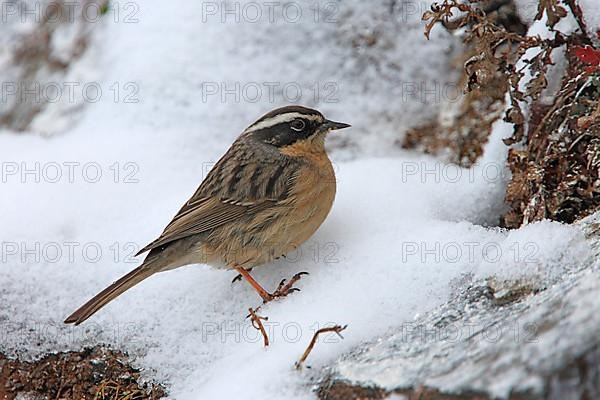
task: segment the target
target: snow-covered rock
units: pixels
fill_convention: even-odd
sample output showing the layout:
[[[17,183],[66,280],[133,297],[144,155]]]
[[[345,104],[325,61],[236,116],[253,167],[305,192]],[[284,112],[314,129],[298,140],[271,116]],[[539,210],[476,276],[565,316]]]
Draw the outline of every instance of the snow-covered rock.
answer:
[[[536,283],[545,283],[544,287],[534,286],[518,275],[537,275],[536,269],[526,264],[520,265],[511,278],[504,280],[458,282],[460,289],[449,302],[431,312],[392,328],[388,333],[360,346],[333,365],[330,375],[321,392],[323,398],[337,399],[341,389],[358,391],[360,387],[407,394],[419,391],[430,393],[431,399],[443,398],[447,395],[456,395],[463,399],[497,398],[502,399],[514,398],[570,400],[599,397],[600,340],[596,334],[600,329],[600,318],[597,313],[600,282],[600,214],[595,214],[575,226],[571,235],[556,236],[541,242],[562,249],[563,259],[547,260],[538,265],[542,269],[559,269],[560,273],[549,279],[536,279]],[[566,249],[572,245],[584,251],[579,256]],[[544,224],[534,224],[531,229],[543,229]],[[583,234],[587,235],[587,245],[583,245]],[[584,257],[588,244],[591,251]]]

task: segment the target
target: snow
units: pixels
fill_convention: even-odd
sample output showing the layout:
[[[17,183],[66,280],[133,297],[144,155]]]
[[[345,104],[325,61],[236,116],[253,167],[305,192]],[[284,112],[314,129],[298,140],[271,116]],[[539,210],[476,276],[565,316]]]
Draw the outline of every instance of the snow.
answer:
[[[552,35],[545,25],[547,18],[545,13],[539,21],[534,21],[538,11],[538,6],[537,2],[532,2],[528,0],[514,0],[516,7],[517,13],[521,19],[525,23],[530,27],[528,34],[531,35],[539,34],[543,37],[549,37]],[[598,30],[600,27],[600,4],[595,0],[580,0],[575,4],[581,8],[589,37],[597,43],[600,38],[598,35]],[[570,31],[574,30],[578,30],[578,27],[573,19],[570,8],[565,3],[560,6],[567,10],[568,14],[568,18],[563,18],[557,25],[555,29],[561,32],[565,33],[565,28]]]
[[[582,10],[585,22],[589,37],[593,40],[597,46],[600,42],[600,5],[597,1],[593,0],[581,0],[577,2]]]
[[[553,277],[537,277],[536,281],[520,280],[517,269],[526,270],[525,265],[513,264],[516,274],[495,273],[494,278],[510,277],[511,282],[490,282],[486,274],[476,274],[486,279],[477,278],[458,283],[457,292],[448,303],[362,345],[335,363],[330,370],[330,378],[363,386],[374,385],[389,390],[423,386],[437,389],[445,393],[481,393],[493,398],[505,399],[523,394],[526,398],[577,399],[592,385],[589,372],[597,366],[597,335],[600,319],[595,311],[597,304],[597,291],[600,287],[598,253],[600,247],[596,232],[600,214],[596,213],[571,227],[543,222],[509,233],[504,245],[525,234],[528,241],[535,237],[540,247],[534,255],[542,270],[548,268],[557,274]],[[498,301],[524,289],[518,301]],[[573,365],[580,365],[586,372],[575,374]],[[562,234],[560,238],[554,237],[553,232]],[[590,237],[588,241],[583,238],[584,233]],[[534,286],[546,282],[546,287]],[[541,289],[535,296],[529,294]]]
[[[137,24],[107,19],[88,59],[70,74],[85,83],[102,71],[102,98],[85,106],[80,122],[65,134],[51,137],[0,132],[3,195],[0,199],[2,256],[0,300],[4,307],[0,314],[0,351],[32,358],[48,352],[104,343],[129,352],[148,377],[167,383],[172,398],[314,398],[310,386],[321,370],[344,352],[444,303],[452,293],[452,283],[467,276],[530,279],[543,286],[559,276],[564,260],[579,258],[585,253],[571,227],[545,221],[510,233],[494,227],[503,209],[503,197],[508,174],[504,167],[506,148],[500,140],[512,133],[511,125],[498,121],[481,161],[470,170],[447,165],[432,157],[402,151],[393,145],[408,127],[436,110],[438,103],[422,104],[420,97],[402,98],[406,83],[436,83],[452,55],[453,40],[438,30],[431,42],[424,42],[417,15],[408,21],[385,19],[386,13],[361,2],[340,3],[338,24],[315,23],[310,17],[296,24],[279,19],[272,23],[223,22],[210,14],[202,21],[203,3],[144,2],[136,16]],[[304,93],[299,102],[322,110],[328,117],[353,124],[353,129],[333,134],[329,143],[337,172],[338,194],[330,217],[297,256],[252,271],[256,279],[269,289],[299,271],[311,272],[297,284],[303,291],[263,307],[258,314],[267,316],[272,345],[264,350],[259,336],[244,317],[260,300],[246,283],[230,284],[234,274],[195,265],[155,276],[117,299],[79,328],[65,327],[61,321],[86,299],[138,264],[129,256],[156,236],[240,131],[267,110],[288,103],[277,89],[272,100],[264,94],[257,102],[206,94],[206,87],[240,84],[274,82],[300,85]],[[302,372],[292,368],[317,328],[336,323],[349,325],[342,341],[332,336],[318,343]],[[515,242],[524,255],[530,242],[538,245],[534,269],[510,251]],[[321,93],[316,102],[310,87],[337,84],[336,102],[327,102]],[[353,48],[352,41],[376,31],[378,20],[384,27],[374,46]],[[123,102],[128,82],[139,88],[134,103]],[[51,129],[54,110],[37,119]],[[501,247],[503,255],[496,261],[484,249]],[[561,237],[572,237],[576,246],[566,246]],[[121,93],[116,100],[110,87],[116,83]],[[375,58],[384,61],[376,68],[367,62]]]

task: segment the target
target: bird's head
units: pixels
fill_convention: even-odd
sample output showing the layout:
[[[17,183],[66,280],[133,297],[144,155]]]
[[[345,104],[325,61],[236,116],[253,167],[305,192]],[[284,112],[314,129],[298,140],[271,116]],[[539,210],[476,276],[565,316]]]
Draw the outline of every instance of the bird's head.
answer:
[[[319,111],[301,106],[285,106],[271,111],[260,118],[246,129],[243,134],[261,142],[276,147],[283,152],[287,152],[294,148],[302,148],[311,149],[315,151],[322,151],[326,134],[331,131],[350,127],[349,124],[328,120]]]

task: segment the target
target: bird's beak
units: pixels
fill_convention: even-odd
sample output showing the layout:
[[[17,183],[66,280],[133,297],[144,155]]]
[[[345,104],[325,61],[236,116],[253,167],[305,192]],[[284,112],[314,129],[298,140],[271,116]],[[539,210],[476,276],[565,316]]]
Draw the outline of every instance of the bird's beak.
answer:
[[[322,127],[324,131],[337,130],[347,128],[351,126],[350,124],[328,120],[327,120],[323,123]]]

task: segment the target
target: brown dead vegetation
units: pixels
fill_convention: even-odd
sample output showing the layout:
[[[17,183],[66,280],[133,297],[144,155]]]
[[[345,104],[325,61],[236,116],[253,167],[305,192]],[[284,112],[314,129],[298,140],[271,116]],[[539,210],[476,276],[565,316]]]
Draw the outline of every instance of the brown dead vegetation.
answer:
[[[39,360],[31,362],[9,359],[0,354],[0,400],[15,400],[20,394],[32,399],[128,400],[136,400],[159,399],[166,396],[165,388],[157,384],[141,382],[140,371],[130,366],[127,356],[123,353],[98,347],[77,352],[67,352],[48,355]]]
[[[591,46],[581,10],[574,1],[540,0],[535,19],[547,16],[547,26],[551,29],[571,11],[581,30],[568,36],[554,30],[554,36],[546,39],[526,35],[503,22],[508,18],[492,17],[485,12],[484,2],[471,1],[465,4],[450,0],[445,0],[435,4],[423,17],[426,22],[425,34],[429,35],[436,23],[441,23],[449,30],[464,29],[464,40],[466,44],[463,83],[466,94],[451,123],[444,125],[437,121],[411,131],[406,136],[403,147],[416,148],[432,154],[449,153],[448,160],[463,166],[471,166],[482,153],[493,123],[502,116],[505,96],[510,100],[503,119],[515,125],[513,135],[504,141],[509,148],[508,166],[512,174],[505,198],[509,207],[500,224],[511,229],[546,218],[567,223],[571,223],[600,209],[600,52]],[[555,49],[565,53],[568,67],[564,73],[557,91],[549,94],[549,69],[554,63]],[[526,73],[532,74],[524,88],[523,83]]]

